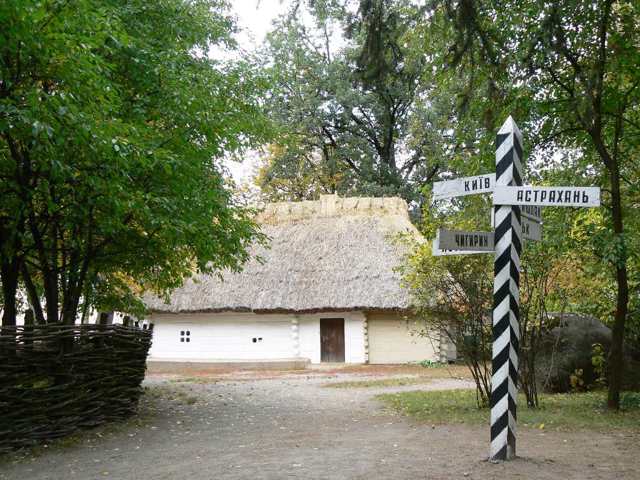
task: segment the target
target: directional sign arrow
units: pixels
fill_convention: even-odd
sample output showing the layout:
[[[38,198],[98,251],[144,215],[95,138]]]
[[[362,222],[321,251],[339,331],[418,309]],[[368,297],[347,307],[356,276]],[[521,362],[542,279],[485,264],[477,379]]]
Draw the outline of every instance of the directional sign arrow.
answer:
[[[468,177],[463,177],[451,180],[442,181],[438,182],[434,182],[432,196],[433,200],[438,200],[460,196],[464,196],[473,194],[490,193],[493,191],[495,184],[495,173]]]
[[[600,188],[596,187],[562,187],[502,186],[496,186],[494,190],[493,199],[495,205],[529,205],[571,207],[596,207],[600,205]]]

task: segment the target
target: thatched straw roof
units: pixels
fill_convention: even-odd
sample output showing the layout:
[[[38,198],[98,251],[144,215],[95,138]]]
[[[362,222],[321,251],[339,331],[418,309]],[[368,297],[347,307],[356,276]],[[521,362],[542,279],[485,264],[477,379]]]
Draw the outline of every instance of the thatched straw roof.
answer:
[[[394,270],[403,260],[407,247],[397,241],[398,234],[407,233],[416,238],[421,237],[409,220],[406,203],[401,198],[342,198],[328,194],[318,201],[288,202],[268,204],[258,219],[262,226],[262,231],[270,238],[269,247],[254,246],[251,258],[241,273],[224,272],[222,279],[215,275],[200,275],[186,281],[184,286],[174,291],[168,304],[157,298],[146,298],[147,305],[153,312],[211,312],[234,311],[273,312],[305,312],[359,310],[405,310],[409,308],[409,295],[400,285],[400,274]],[[263,258],[263,263],[256,260],[256,256]]]

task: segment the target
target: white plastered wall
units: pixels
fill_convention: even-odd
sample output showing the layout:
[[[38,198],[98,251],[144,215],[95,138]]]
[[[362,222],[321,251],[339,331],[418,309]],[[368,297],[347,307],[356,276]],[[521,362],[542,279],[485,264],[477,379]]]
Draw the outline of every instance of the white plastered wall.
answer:
[[[332,313],[302,314],[207,313],[189,314],[153,314],[149,320],[154,323],[154,337],[150,355],[150,360],[161,361],[200,361],[207,362],[226,361],[270,360],[308,358],[312,363],[320,363],[320,318],[345,318],[345,363],[364,363],[366,359],[365,353],[364,314],[360,312],[330,312]],[[189,342],[180,340],[187,337],[180,332],[189,332]],[[253,342],[254,337],[259,341]]]
[[[196,314],[153,314],[149,320],[154,323],[153,343],[150,352],[150,359],[173,361],[185,360],[192,361],[235,361],[287,359],[295,358],[293,346],[291,316],[282,314],[266,315],[257,315],[250,313],[200,313]],[[188,337],[181,332],[189,333]]]

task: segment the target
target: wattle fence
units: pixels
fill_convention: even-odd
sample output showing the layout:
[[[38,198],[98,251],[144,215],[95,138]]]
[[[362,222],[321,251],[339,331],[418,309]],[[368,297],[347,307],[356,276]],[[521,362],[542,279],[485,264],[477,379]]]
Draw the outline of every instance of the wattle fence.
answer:
[[[70,434],[78,430],[125,418],[135,413],[142,390],[141,383],[145,375],[146,359],[152,338],[152,328],[117,325],[68,325],[49,324],[14,327],[0,327],[0,452],[31,445]]]

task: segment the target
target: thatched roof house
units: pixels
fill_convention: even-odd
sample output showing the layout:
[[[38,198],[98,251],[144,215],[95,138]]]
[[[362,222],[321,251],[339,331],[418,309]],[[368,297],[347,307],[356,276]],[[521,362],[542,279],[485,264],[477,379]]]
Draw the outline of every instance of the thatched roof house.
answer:
[[[168,305],[159,299],[151,299],[148,303],[151,309],[158,312],[254,312],[258,313],[289,312],[305,313],[323,311],[384,310],[405,310],[409,308],[409,295],[401,286],[399,275],[395,270],[402,262],[407,249],[396,238],[401,232],[416,237],[420,235],[409,220],[406,203],[398,198],[342,198],[326,195],[319,201],[269,203],[259,219],[262,230],[269,238],[268,247],[256,246],[251,253],[253,258],[248,262],[241,273],[224,273],[222,277],[207,275],[199,275],[174,292]]]
[[[421,236],[409,220],[406,202],[399,198],[342,198],[329,194],[316,201],[272,203],[267,205],[258,220],[269,241],[268,247],[257,245],[252,250],[252,258],[241,273],[225,272],[221,275],[201,275],[189,280],[172,294],[168,304],[157,298],[147,298],[156,328],[153,358],[208,360],[250,360],[307,358],[315,362],[323,360],[355,362],[375,361],[380,363],[421,360],[440,356],[439,348],[411,334],[411,325],[402,317],[410,312],[410,297],[402,286],[397,268],[404,262],[408,246],[398,238],[405,234],[419,241]]]

